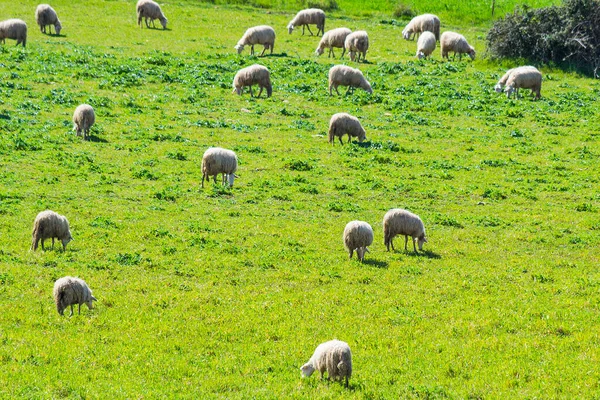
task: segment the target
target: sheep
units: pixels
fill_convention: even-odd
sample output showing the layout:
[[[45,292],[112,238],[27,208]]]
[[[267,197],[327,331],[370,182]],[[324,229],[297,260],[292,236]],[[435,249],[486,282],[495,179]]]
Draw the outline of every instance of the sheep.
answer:
[[[331,57],[331,56],[335,57],[333,50],[334,47],[343,49],[342,56],[344,55],[346,50],[345,45],[345,40],[348,35],[352,32],[350,29],[344,27],[330,30],[323,35],[317,48],[315,52],[316,55],[320,55],[323,54],[325,48],[329,48],[329,52],[328,56]]]
[[[373,93],[370,83],[365,78],[360,70],[343,65],[335,65],[329,71],[329,94],[332,95],[332,88],[336,90],[336,91],[339,96],[338,86],[348,86],[347,95],[353,87],[357,87],[361,88],[371,94]]]
[[[163,28],[166,29],[168,20],[164,15],[159,4],[158,4],[152,0],[139,0],[136,6],[138,21],[138,25],[142,28],[141,22],[143,17],[147,28],[150,28],[148,21],[149,18],[153,28],[156,28],[154,22],[155,18],[159,20]]]
[[[64,252],[66,249],[66,245],[73,240],[70,230],[68,220],[63,216],[51,210],[46,210],[39,213],[36,217],[33,225],[31,250],[35,251],[38,247],[38,244],[41,239],[42,250],[45,250],[44,245],[45,238],[46,239],[52,238],[52,248],[54,248],[54,238],[58,238],[62,243]]]
[[[318,27],[317,36],[319,36],[319,32],[324,33],[325,21],[326,17],[324,11],[320,9],[313,8],[299,11],[294,18],[290,22],[287,27],[289,34],[293,32],[294,28],[298,26],[302,26],[303,30],[302,36],[304,33],[304,27],[306,26],[312,37],[313,33],[310,29],[309,24],[314,24]]]
[[[428,31],[424,31],[420,36],[417,43],[417,51],[416,56],[420,59],[430,56],[435,49],[436,45],[436,39],[433,33]]]
[[[77,136],[81,136],[82,132],[85,141],[89,135],[90,129],[95,122],[95,116],[94,109],[90,105],[86,104],[80,104],[75,110],[73,116],[73,121],[74,125],[73,130],[77,132]]]
[[[55,28],[56,35],[60,35],[60,33],[62,26],[54,9],[50,5],[46,4],[41,4],[37,6],[35,13],[36,22],[40,27],[41,32],[45,34],[46,32],[46,26],[50,26],[48,29],[51,35],[51,27],[53,24]]]
[[[257,26],[247,29],[242,37],[234,47],[240,55],[243,50],[244,46],[251,45],[251,55],[254,55],[254,44],[260,44],[264,46],[264,48],[260,56],[263,56],[266,50],[270,48],[270,54],[273,54],[274,43],[276,35],[274,30],[272,27],[265,25]]]
[[[407,248],[408,236],[411,236],[413,240],[413,245],[415,253],[417,252],[415,241],[418,240],[418,247],[421,252],[423,244],[428,241],[425,235],[425,229],[422,221],[419,216],[403,209],[390,209],[385,215],[383,219],[384,243],[388,252],[391,244],[392,250],[395,250],[393,244],[393,238],[397,235],[405,235],[405,251]]]
[[[216,185],[217,174],[223,173],[222,184],[225,184],[226,177],[230,187],[233,187],[234,180],[237,176],[235,173],[237,169],[237,159],[236,155],[233,151],[217,147],[207,149],[203,155],[201,168],[202,172],[202,187],[204,187],[204,179],[208,181],[210,176],[214,176],[214,181]]]
[[[366,53],[369,47],[369,40],[368,35],[366,31],[355,31],[346,37],[344,46],[346,50],[349,54],[351,60],[355,62],[355,54],[358,53],[358,57],[356,58],[356,62],[360,62],[360,55],[362,54],[363,63],[364,61],[365,63]]]
[[[333,340],[321,344],[317,347],[309,361],[301,367],[301,373],[303,377],[310,377],[316,369],[321,373],[322,380],[324,372],[327,371],[328,379],[339,380],[345,380],[345,386],[348,387],[348,383],[352,373],[352,359],[350,347],[345,342],[337,340]]]
[[[233,93],[242,94],[244,87],[249,87],[251,97],[253,98],[252,85],[258,84],[260,89],[258,96],[259,98],[264,88],[267,92],[267,97],[272,96],[272,88],[269,70],[263,66],[258,64],[254,64],[250,66],[239,70],[236,74],[233,81]]]
[[[350,143],[352,137],[357,137],[360,143],[366,139],[366,132],[357,118],[347,113],[337,113],[332,116],[330,120],[328,136],[329,142],[333,145],[335,142],[336,135],[343,146],[342,136],[348,133],[348,143]]]
[[[426,31],[434,33],[436,40],[440,40],[440,19],[436,15],[430,14],[424,14],[414,17],[406,26],[402,32],[403,38],[406,40],[413,40],[415,35],[418,35]]]
[[[351,221],[346,226],[344,230],[342,239],[345,247],[349,253],[349,258],[351,258],[355,249],[359,260],[362,263],[366,252],[369,252],[368,246],[372,244],[374,234],[371,226],[367,222],[361,221]]]
[[[27,34],[27,27],[26,23],[22,20],[18,19],[8,19],[10,20],[0,21],[0,41],[4,44],[6,38],[11,39],[15,39],[17,47],[20,43],[24,47],[26,46]]]
[[[518,92],[519,88],[531,89],[532,93],[536,100],[541,98],[542,73],[534,67],[529,66],[527,67],[522,67],[514,69],[507,81],[505,90],[507,94],[507,98],[510,98],[511,94],[515,93],[518,99]]]
[[[80,315],[81,304],[86,304],[90,310],[93,308],[93,301],[97,301],[85,281],[74,277],[67,276],[56,280],[54,285],[53,294],[58,313],[64,316],[64,311],[69,305],[71,309],[70,317],[73,315],[73,305],[78,305],[78,311]]]
[[[462,59],[462,54],[466,53],[474,60],[476,54],[474,48],[470,46],[464,36],[454,32],[447,31],[443,33],[440,40],[441,54],[442,58],[448,58],[448,54],[451,50],[454,54],[452,59],[454,60],[457,53],[459,54],[459,60]]]

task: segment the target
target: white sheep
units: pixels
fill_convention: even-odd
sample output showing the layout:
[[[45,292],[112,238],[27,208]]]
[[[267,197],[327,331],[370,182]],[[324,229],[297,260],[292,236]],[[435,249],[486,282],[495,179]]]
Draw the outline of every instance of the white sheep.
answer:
[[[416,56],[420,59],[430,56],[435,49],[436,45],[436,39],[433,33],[428,31],[424,31],[420,36],[417,43],[417,51]]]
[[[15,39],[17,47],[20,43],[24,47],[26,46],[27,34],[27,27],[26,23],[22,20],[18,19],[8,19],[10,20],[0,21],[0,41],[4,44],[6,38],[11,39]]]
[[[423,244],[428,241],[425,235],[425,229],[422,221],[419,216],[403,209],[390,209],[385,215],[383,219],[384,243],[389,251],[390,245],[394,251],[393,238],[397,235],[405,235],[405,251],[407,248],[408,236],[412,236],[414,251],[417,252],[415,243],[418,239],[418,247],[421,252]]]
[[[234,47],[240,55],[245,46],[251,46],[251,55],[254,55],[254,44],[264,45],[264,48],[260,56],[263,56],[266,50],[270,48],[270,54],[273,54],[274,44],[276,36],[273,28],[266,25],[260,25],[262,26],[257,26],[247,29],[242,37]]]
[[[54,285],[53,294],[58,313],[63,316],[65,310],[69,305],[71,309],[70,317],[73,315],[73,305],[78,305],[78,310],[80,315],[81,304],[86,304],[90,310],[93,308],[93,301],[97,301],[86,283],[81,279],[67,276],[57,280]]]
[[[351,60],[355,62],[355,56],[357,52],[359,57],[356,57],[356,62],[359,62],[362,54],[362,58],[364,63],[366,57],[366,53],[369,47],[369,40],[368,35],[366,31],[355,31],[346,37],[344,46],[346,51],[348,51]]]
[[[252,85],[258,85],[260,89],[257,98],[261,95],[263,88],[267,90],[267,97],[270,97],[272,93],[272,88],[269,70],[265,67],[259,64],[255,64],[237,71],[233,81],[233,93],[242,94],[244,87],[249,87],[250,95],[253,96]]]
[[[225,184],[226,178],[230,187],[233,187],[234,180],[237,176],[235,173],[237,169],[237,159],[236,155],[233,151],[217,147],[207,149],[203,155],[201,168],[202,172],[202,187],[204,187],[204,180],[209,180],[210,176],[214,176],[214,182],[217,183],[217,174],[223,174],[222,179],[222,184]]]
[[[319,32],[324,33],[325,21],[326,17],[324,11],[320,9],[313,8],[299,11],[294,18],[290,22],[287,27],[289,33],[291,34],[294,28],[301,25],[303,29],[302,33],[304,36],[304,26],[308,29],[311,35],[314,35],[310,29],[309,24],[315,24],[318,30],[316,35],[319,36]]]
[[[328,379],[339,380],[345,380],[345,386],[348,387],[348,383],[352,373],[352,357],[350,348],[347,343],[337,340],[332,340],[318,345],[309,361],[301,367],[301,373],[303,377],[310,377],[316,369],[320,371],[322,380],[325,370],[328,375]]]
[[[335,57],[333,50],[334,47],[343,49],[342,56],[344,55],[346,50],[345,46],[345,42],[346,38],[352,31],[347,28],[343,27],[330,30],[324,33],[317,48],[315,52],[316,55],[320,55],[323,54],[325,48],[329,48],[328,56],[331,57],[331,56]]]
[[[159,4],[158,4],[152,0],[138,0],[136,7],[138,20],[138,24],[141,28],[142,26],[141,22],[143,17],[147,28],[150,28],[148,21],[149,18],[152,25],[154,29],[155,27],[154,20],[157,19],[159,20],[163,28],[166,29],[168,20],[164,15]]]
[[[348,133],[348,142],[350,142],[352,137],[357,137],[360,143],[366,139],[366,133],[359,120],[355,117],[347,113],[337,113],[332,116],[330,120],[328,136],[329,143],[334,144],[336,135],[343,146],[342,136]]]
[[[534,67],[528,66],[514,69],[507,80],[505,90],[509,99],[513,92],[518,99],[518,92],[519,88],[531,89],[532,93],[536,100],[541,98],[542,73]]]
[[[440,42],[441,52],[441,57],[444,58],[444,57],[448,59],[448,52],[454,52],[453,59],[454,60],[457,53],[459,54],[459,59],[462,59],[462,54],[465,53],[469,55],[474,61],[476,53],[473,47],[469,45],[465,37],[464,36],[454,32],[447,31],[442,34]]]
[[[343,65],[337,65],[332,67],[329,71],[328,79],[329,83],[329,94],[332,95],[332,88],[336,90],[336,91],[339,96],[338,86],[348,86],[347,94],[355,87],[361,88],[371,94],[373,93],[370,83],[365,78],[360,70]]]
[[[415,17],[409,22],[403,30],[402,33],[404,39],[409,40],[414,39],[414,35],[417,35],[427,31],[433,32],[437,41],[440,37],[440,19],[436,15],[430,14],[424,14]]]
[[[372,228],[367,222],[361,221],[351,221],[346,226],[344,230],[342,239],[345,247],[349,253],[349,258],[351,258],[355,249],[359,260],[362,263],[366,252],[369,252],[368,246],[372,244],[374,235]]]
[[[77,132],[77,136],[81,136],[82,132],[85,141],[89,135],[90,129],[95,122],[95,115],[94,110],[91,105],[85,104],[80,104],[75,110],[73,116],[73,121],[74,125],[73,130]]]
[[[56,34],[59,35],[62,28],[62,26],[54,9],[50,5],[46,4],[41,4],[37,6],[35,13],[36,22],[40,27],[41,32],[45,34],[46,32],[46,26],[49,26],[49,32],[51,35],[51,26],[55,27]]]
[[[51,210],[46,210],[41,212],[36,216],[33,227],[32,236],[32,243],[31,248],[34,252],[38,248],[38,244],[41,239],[42,250],[45,250],[44,245],[45,239],[52,239],[52,248],[54,248],[54,238],[56,238],[62,242],[64,252],[68,243],[73,240],[70,230],[68,220],[63,216]]]

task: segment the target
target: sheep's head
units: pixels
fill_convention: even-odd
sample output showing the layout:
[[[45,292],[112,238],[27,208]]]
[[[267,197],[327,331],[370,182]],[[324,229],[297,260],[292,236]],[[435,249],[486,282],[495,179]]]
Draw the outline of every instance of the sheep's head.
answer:
[[[168,20],[167,19],[167,18],[163,16],[164,17],[159,18],[159,20],[164,30],[165,28],[166,30]]]
[[[369,82],[365,79],[362,84],[361,87],[362,88],[370,94],[374,93],[373,92],[372,88]]]
[[[236,94],[241,95],[242,93],[242,87],[240,86],[234,86],[232,93],[238,93]]]
[[[367,246],[364,247],[360,247],[357,249],[357,253],[358,259],[362,262],[364,261],[364,257],[366,253],[366,252],[370,252]]]
[[[363,129],[358,136],[358,141],[360,142],[364,142],[362,141],[366,140],[366,133]]]
[[[233,174],[226,174],[227,182],[228,180],[229,187],[233,187],[234,181],[237,176],[237,175]]]
[[[301,373],[302,377],[310,377],[313,373],[315,370],[314,366],[310,363],[307,363],[301,367]]]
[[[402,35],[405,40],[409,40],[412,33],[412,30],[407,27],[402,31]]]
[[[60,32],[62,28],[62,26],[60,22],[61,21],[57,21],[55,25],[56,35],[60,35]]]
[[[418,245],[419,251],[422,251],[423,244],[427,242],[427,239],[424,234],[419,237],[418,238]]]
[[[495,87],[494,88],[494,89],[497,93],[501,93],[503,91],[502,86],[502,84],[498,83],[497,83]]]
[[[93,303],[91,302],[96,301],[98,300],[93,296],[90,297],[92,298],[85,303],[88,307],[91,310],[93,307]]]
[[[470,47],[470,49],[468,53],[468,54],[472,60],[474,60],[476,55],[476,53],[473,47]]]
[[[315,51],[315,54],[318,55],[322,55],[324,51],[324,49],[323,48],[319,46]]]
[[[62,239],[61,240],[62,244],[64,249],[68,243],[73,240],[72,236],[71,235],[70,230],[67,235],[67,236]]]
[[[244,47],[245,46],[241,44],[237,44],[237,45],[233,47],[237,50],[238,54],[241,54],[242,50],[243,52]]]
[[[417,51],[417,55],[416,53],[418,59],[422,59],[425,58],[425,54],[423,52],[419,51],[418,53]]]
[[[294,29],[294,25],[290,23],[287,27],[289,35],[290,34],[292,33]]]
[[[505,88],[505,92],[507,93],[507,98],[510,98],[513,92],[515,92],[515,88],[513,83],[509,83]]]

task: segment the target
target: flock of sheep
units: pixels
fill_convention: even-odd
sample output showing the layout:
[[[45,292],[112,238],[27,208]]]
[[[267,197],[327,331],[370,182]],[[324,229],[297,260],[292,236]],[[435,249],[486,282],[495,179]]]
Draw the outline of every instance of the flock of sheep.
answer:
[[[341,58],[347,51],[351,61],[365,61],[369,45],[368,33],[363,30],[355,31],[342,27],[325,32],[325,13],[318,8],[299,11],[287,27],[289,33],[301,25],[303,34],[306,27],[312,36],[310,25],[317,25],[317,35],[323,35],[314,53],[321,56],[327,48],[329,55],[335,57],[334,48],[342,49]],[[442,58],[447,58],[450,51],[460,56],[467,54],[474,60],[476,51],[468,43],[464,36],[454,32],[445,32],[440,35],[440,19],[431,13],[414,17],[402,31],[403,39],[410,40],[418,36],[416,56],[420,59],[431,56],[439,40]],[[301,369],[303,376],[309,376],[316,370],[332,379],[345,380],[346,387],[352,372],[351,350],[346,342],[333,340],[319,345],[310,359]],[[414,251],[421,250],[427,239],[423,222],[417,215],[402,209],[390,209],[383,218],[384,243],[388,252],[395,236],[404,234],[406,251],[409,235],[412,239]],[[40,242],[43,250],[45,239],[52,239],[52,248],[55,238],[62,242],[63,252],[72,238],[68,221],[65,217],[49,210],[38,213],[33,226],[31,250],[36,251]],[[222,173],[222,184],[233,186],[238,163],[234,151],[216,147],[207,149],[202,158],[202,184],[212,176],[216,184],[218,175]],[[59,279],[55,283],[53,293],[58,313],[62,315],[65,309],[70,306],[73,315],[73,305],[86,304],[91,310],[92,302],[96,300],[88,286],[83,280],[67,276]],[[495,88],[497,92],[506,91],[508,98],[514,92],[517,96],[519,88],[530,88],[536,99],[540,98],[542,75],[535,67],[525,66],[509,70],[498,82]],[[350,221],[345,228],[341,239],[351,259],[355,250],[361,263],[374,239],[373,228],[365,221]],[[256,64],[237,71],[233,81],[233,92],[240,95],[247,86],[252,97],[252,85],[259,85],[259,98],[264,88],[268,98],[272,93],[269,69],[264,66]],[[341,111],[330,118],[328,140],[334,145],[336,136],[342,145],[342,135],[348,135],[348,142],[354,136],[361,142],[366,139],[366,132],[357,118]],[[370,93],[374,92],[360,70],[344,65],[334,65],[329,72],[329,94],[334,89],[339,96],[338,87],[360,88]],[[263,25],[248,28],[235,47],[240,54],[247,45],[253,55],[255,44],[264,46],[261,56],[269,49],[272,55],[276,36],[273,27]],[[157,18],[165,30],[167,25],[167,20],[158,4],[151,0],[139,0],[136,6],[137,22],[141,28],[143,18],[147,27],[153,26]],[[13,39],[25,47],[27,38],[27,24],[18,18],[0,22],[0,40]],[[85,139],[89,136],[90,129],[95,122],[95,114],[91,105],[83,104],[77,107],[73,115],[74,130]],[[46,34],[46,27],[54,27],[56,34],[60,34],[62,26],[54,9],[45,3],[36,8],[35,17],[41,31]]]

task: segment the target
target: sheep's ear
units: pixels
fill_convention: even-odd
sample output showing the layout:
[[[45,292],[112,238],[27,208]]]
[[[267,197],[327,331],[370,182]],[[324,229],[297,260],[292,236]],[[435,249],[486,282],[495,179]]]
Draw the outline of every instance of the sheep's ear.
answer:
[[[239,178],[239,176],[235,174],[233,174],[235,178]]]
[[[93,296],[91,296],[92,301],[97,301],[97,299]]]

